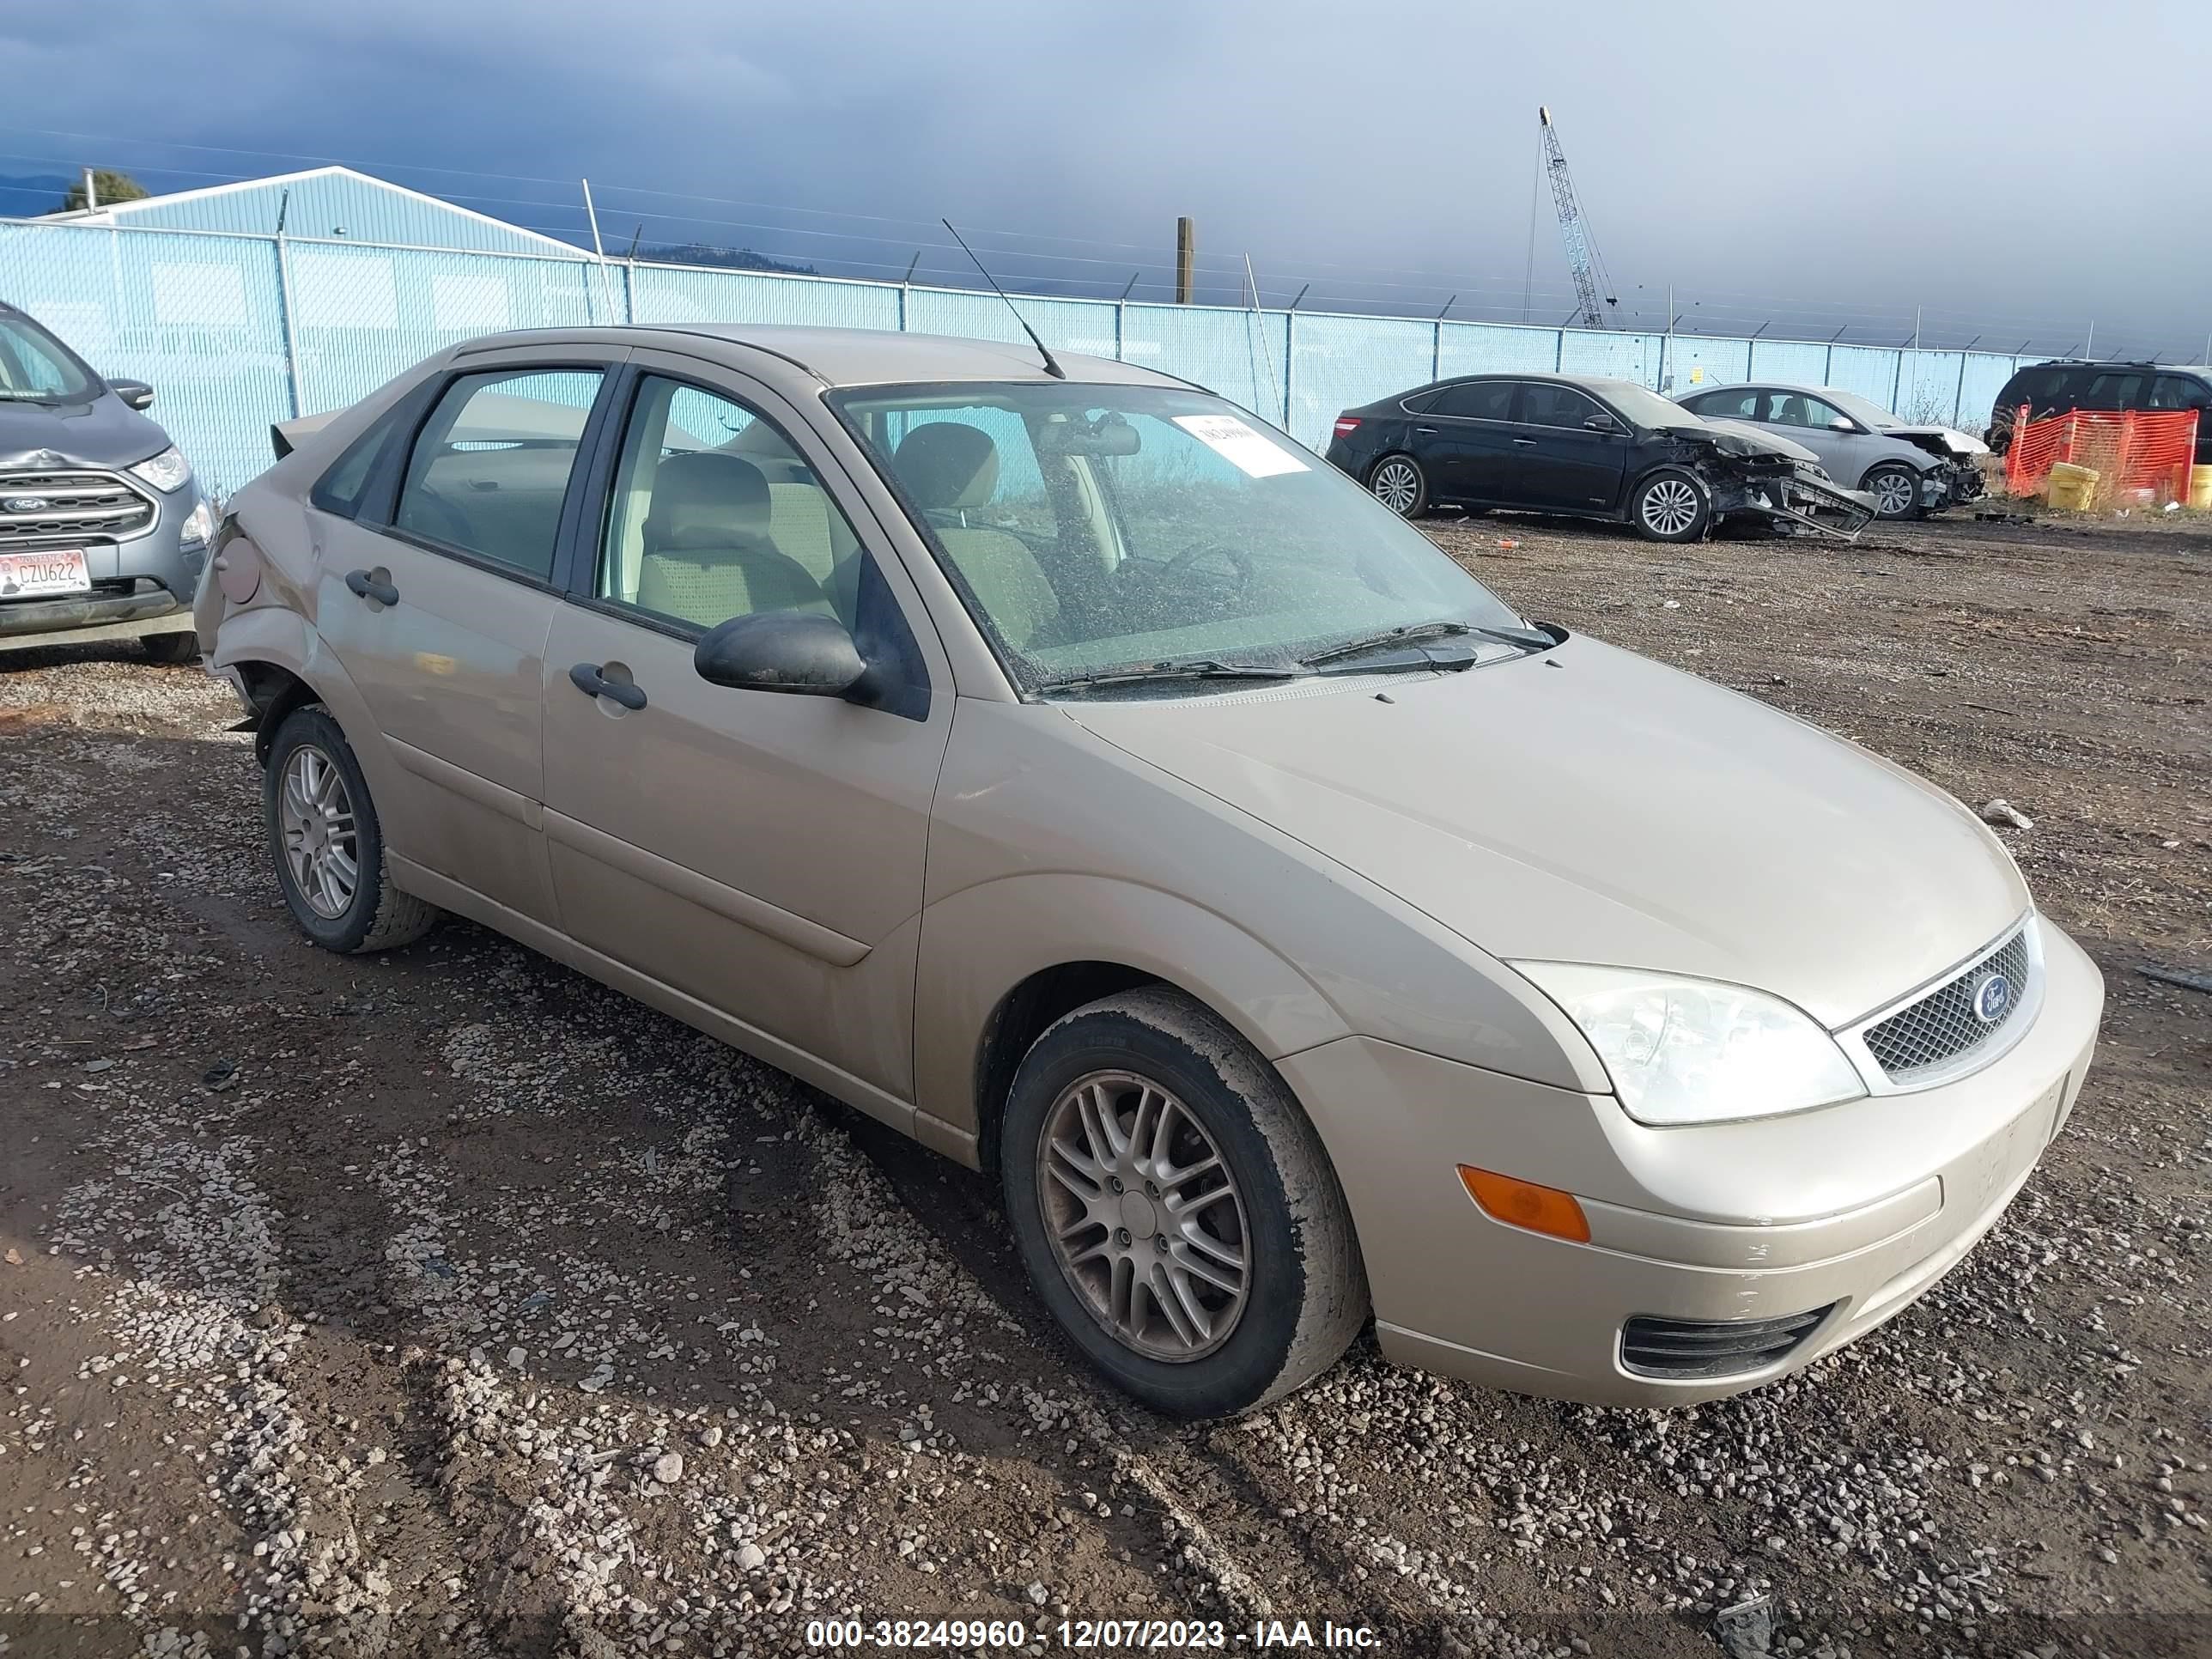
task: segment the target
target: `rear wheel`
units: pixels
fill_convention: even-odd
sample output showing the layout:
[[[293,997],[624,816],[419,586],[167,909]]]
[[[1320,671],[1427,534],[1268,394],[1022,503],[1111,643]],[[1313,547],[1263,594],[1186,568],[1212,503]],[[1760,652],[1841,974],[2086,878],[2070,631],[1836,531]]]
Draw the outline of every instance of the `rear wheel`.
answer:
[[[1419,518],[1428,505],[1428,492],[1425,472],[1414,458],[1401,453],[1386,456],[1371,469],[1368,482],[1370,493],[1387,507],[1403,519]]]
[[[1884,520],[1912,520],[1922,516],[1920,477],[1911,468],[1900,463],[1886,463],[1870,469],[1863,481],[1862,489],[1874,498],[1876,517]]]
[[[441,912],[392,884],[386,873],[380,824],[357,761],[337,725],[319,704],[297,708],[286,717],[272,742],[264,777],[264,812],[270,850],[283,896],[302,932],[324,949],[343,953],[384,950],[406,945],[428,930]]]
[[[1646,477],[1637,486],[1631,501],[1631,522],[1639,536],[1652,541],[1679,543],[1698,540],[1705,535],[1711,518],[1710,496],[1702,482],[1689,471],[1677,468],[1663,468]]]
[[[1006,1203],[1018,1251],[1037,1291],[1075,1345],[1115,1384],[1157,1411],[1193,1419],[1241,1413],[1291,1393],[1334,1364],[1366,1320],[1366,1285],[1344,1198],[1317,1134],[1279,1078],[1232,1030],[1187,996],[1152,987],[1096,1002],[1062,1018],[1039,1038],[1020,1065],[1001,1125],[1000,1152]]]
[[[185,632],[147,635],[141,641],[148,659],[155,664],[167,665],[196,665],[200,658],[200,646],[195,633]]]

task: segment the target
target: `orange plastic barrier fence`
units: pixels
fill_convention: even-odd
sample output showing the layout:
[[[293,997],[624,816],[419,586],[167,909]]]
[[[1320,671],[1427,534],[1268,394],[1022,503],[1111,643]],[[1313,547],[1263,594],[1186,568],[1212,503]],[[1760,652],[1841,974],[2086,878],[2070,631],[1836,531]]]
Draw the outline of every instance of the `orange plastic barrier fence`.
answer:
[[[2187,501],[2200,411],[2075,411],[2030,422],[2027,405],[2018,411],[2005,459],[2008,490],[2014,495],[2032,495],[2043,490],[2053,465],[2063,462],[2094,470],[2099,475],[2094,498],[2099,502]]]

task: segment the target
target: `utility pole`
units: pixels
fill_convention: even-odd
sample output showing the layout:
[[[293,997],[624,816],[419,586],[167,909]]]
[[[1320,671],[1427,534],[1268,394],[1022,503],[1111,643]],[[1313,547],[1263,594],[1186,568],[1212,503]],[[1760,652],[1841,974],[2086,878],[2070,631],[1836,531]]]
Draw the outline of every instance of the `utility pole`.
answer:
[[[1194,221],[1188,216],[1178,217],[1176,264],[1176,304],[1188,305],[1193,302],[1195,241]]]
[[[2087,337],[2083,351],[2084,357],[2094,360],[2094,325],[2093,319],[2089,324]]]
[[[87,165],[82,169],[82,186],[84,193],[87,211],[96,210],[100,205],[94,168]]]
[[[583,199],[592,238],[593,249],[600,278],[600,289],[609,313],[608,323],[619,322],[613,300],[611,280],[588,180],[585,178],[581,181]]]

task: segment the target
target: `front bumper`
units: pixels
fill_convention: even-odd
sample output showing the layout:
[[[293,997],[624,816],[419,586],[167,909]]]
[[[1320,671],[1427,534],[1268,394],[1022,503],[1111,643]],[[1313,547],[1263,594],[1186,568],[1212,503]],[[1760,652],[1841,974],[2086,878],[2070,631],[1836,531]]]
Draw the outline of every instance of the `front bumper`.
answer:
[[[0,599],[0,649],[129,635],[191,631],[190,609],[208,550],[204,543],[185,544],[183,526],[202,499],[196,479],[169,495],[143,490],[154,498],[157,511],[147,529],[125,541],[83,543],[91,592],[31,599]]]
[[[2072,941],[2045,922],[2045,999],[2032,1029],[1982,1071],[1940,1087],[1753,1122],[1660,1129],[1634,1124],[1613,1100],[1512,1079],[1364,1037],[1344,1038],[1276,1062],[1321,1127],[1350,1202],[1372,1291],[1381,1348],[1395,1362],[1528,1393],[1609,1405],[1680,1405],[1727,1395],[1790,1373],[1890,1318],[1932,1286],[1996,1223],[2072,1108],[2093,1051],[2104,994],[2099,972]],[[1821,1322],[1782,1359],[1726,1376],[1680,1380],[1638,1375],[1622,1364],[1621,1330],[1633,1318],[1727,1322],[1775,1319],[1824,1308]],[[1496,1170],[1577,1194],[1591,1228],[1589,1243],[1574,1243],[1498,1223],[1473,1204],[1455,1173],[1460,1164]]]

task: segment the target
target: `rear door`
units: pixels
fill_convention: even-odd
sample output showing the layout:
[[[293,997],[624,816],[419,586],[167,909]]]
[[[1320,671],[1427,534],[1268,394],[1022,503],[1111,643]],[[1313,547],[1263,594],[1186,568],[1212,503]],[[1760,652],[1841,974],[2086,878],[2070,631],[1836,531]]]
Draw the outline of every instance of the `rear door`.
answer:
[[[1480,380],[1455,383],[1442,388],[1429,404],[1425,413],[1413,417],[1414,453],[1429,474],[1431,496],[1489,504],[1510,500],[1509,489],[1515,465],[1510,417],[1516,383],[1509,380]]]
[[[1510,443],[1513,458],[1509,501],[1536,508],[1577,512],[1606,511],[1615,506],[1620,496],[1630,439],[1624,422],[1589,396],[1574,386],[1547,381],[1522,383]],[[1588,423],[1601,419],[1613,429],[1596,430]]]
[[[398,799],[381,803],[391,852],[535,921],[551,921],[554,912],[542,832],[543,649],[557,603],[555,553],[577,474],[576,459],[615,355],[539,347],[458,368],[425,394],[353,518],[313,514],[317,533],[316,627],[364,699],[378,729],[348,739],[383,744],[402,784]]]

